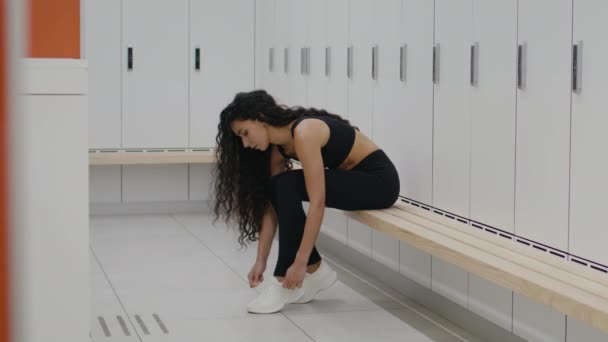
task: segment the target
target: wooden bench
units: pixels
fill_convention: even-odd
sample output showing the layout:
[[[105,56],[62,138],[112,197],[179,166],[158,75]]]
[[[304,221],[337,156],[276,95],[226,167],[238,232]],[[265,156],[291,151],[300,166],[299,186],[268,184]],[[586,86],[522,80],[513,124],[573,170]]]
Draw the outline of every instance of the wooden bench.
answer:
[[[439,215],[434,212],[407,204],[400,200],[395,205],[385,210],[343,211],[347,216],[430,254],[460,267],[470,272],[538,302],[546,305],[562,313],[587,323],[596,328],[608,333],[608,274],[577,265],[568,260],[521,244],[498,234],[492,234],[450,218]]]
[[[210,149],[183,149],[179,150],[175,149],[140,149],[136,150],[89,150],[89,165],[145,165],[168,164],[211,164],[216,162],[215,151]]]

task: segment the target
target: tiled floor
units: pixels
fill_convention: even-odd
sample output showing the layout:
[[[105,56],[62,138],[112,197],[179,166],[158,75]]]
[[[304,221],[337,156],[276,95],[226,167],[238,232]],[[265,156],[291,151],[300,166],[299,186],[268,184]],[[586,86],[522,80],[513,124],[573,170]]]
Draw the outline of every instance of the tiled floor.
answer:
[[[93,341],[172,341],[179,342],[202,341],[264,341],[298,341],[480,341],[473,336],[403,297],[398,297],[382,290],[373,279],[364,278],[333,262],[329,256],[325,258],[338,273],[338,281],[333,287],[321,293],[309,304],[290,304],[281,312],[268,315],[248,314],[245,305],[257,296],[259,290],[249,288],[246,276],[255,259],[257,247],[255,243],[245,250],[239,250],[235,231],[229,229],[219,220],[214,227],[207,214],[186,214],[182,215],[145,215],[91,216],[91,255],[93,304],[91,320]],[[277,244],[275,240],[264,277],[270,278],[276,261]]]

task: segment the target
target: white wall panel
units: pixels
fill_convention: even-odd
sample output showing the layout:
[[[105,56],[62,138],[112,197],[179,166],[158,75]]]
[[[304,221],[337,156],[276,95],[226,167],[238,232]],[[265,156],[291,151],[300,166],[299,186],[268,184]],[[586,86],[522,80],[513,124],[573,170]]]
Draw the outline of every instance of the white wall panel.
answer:
[[[142,202],[183,201],[188,200],[188,165],[129,165],[123,167],[123,202]]]
[[[514,294],[513,299],[513,333],[529,341],[565,341],[565,331],[566,325],[565,315],[553,310],[547,306],[538,303],[518,294]]]

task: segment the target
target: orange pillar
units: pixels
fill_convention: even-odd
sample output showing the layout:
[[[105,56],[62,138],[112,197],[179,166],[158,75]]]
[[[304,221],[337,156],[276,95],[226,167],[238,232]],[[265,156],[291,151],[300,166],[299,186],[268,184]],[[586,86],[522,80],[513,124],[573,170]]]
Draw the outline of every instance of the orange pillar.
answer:
[[[9,238],[8,215],[9,210],[8,205],[8,94],[8,71],[7,64],[9,51],[7,35],[8,33],[8,16],[7,11],[8,0],[0,0],[0,342],[9,342],[9,329],[10,325],[9,302]]]
[[[30,32],[29,47],[27,53],[28,57],[37,58],[80,58],[80,0],[29,0],[30,24],[29,22]]]

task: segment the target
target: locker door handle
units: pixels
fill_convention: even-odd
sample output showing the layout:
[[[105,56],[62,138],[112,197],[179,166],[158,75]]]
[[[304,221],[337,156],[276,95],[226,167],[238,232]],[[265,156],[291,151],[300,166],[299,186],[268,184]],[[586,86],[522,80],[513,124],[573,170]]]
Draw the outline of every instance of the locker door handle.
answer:
[[[376,45],[372,47],[372,78],[373,80],[377,80],[378,66],[378,45]]]
[[[330,64],[331,50],[331,46],[330,48],[329,46],[325,48],[325,73],[326,77],[329,77],[330,73]]]
[[[401,82],[405,82],[406,78],[406,59],[407,45],[404,45],[400,47],[400,69],[399,73],[400,79]]]
[[[572,88],[575,93],[581,93],[582,89],[582,46],[583,42],[579,41],[578,43],[573,46],[572,75]]]
[[[132,47],[128,47],[128,70],[132,70],[133,68],[133,49]]]
[[[274,48],[269,48],[269,72],[273,72],[274,70]]]
[[[308,47],[305,49],[306,65],[306,75],[310,75],[310,61],[311,49],[312,48]]]
[[[196,48],[195,49],[195,70],[200,71],[200,48],[198,47]]]
[[[438,43],[434,45],[433,50],[433,56],[432,75],[432,79],[434,84],[438,84],[439,82],[439,60],[440,44]]]
[[[289,48],[284,48],[284,73],[288,73],[289,52]]]
[[[347,77],[350,79],[352,79],[353,71],[353,47],[352,45],[347,48]]]
[[[302,47],[301,50],[301,75],[303,75],[307,74],[308,63],[307,56],[308,52],[308,48],[304,47]]]
[[[522,90],[525,89],[526,84],[525,80],[526,72],[526,60],[527,48],[527,44],[528,43],[524,42],[518,45],[518,56],[517,79],[517,84],[518,88]]]
[[[478,60],[479,46],[479,42],[475,42],[475,43],[471,45],[470,56],[470,82],[471,86],[476,87],[478,84]]]

